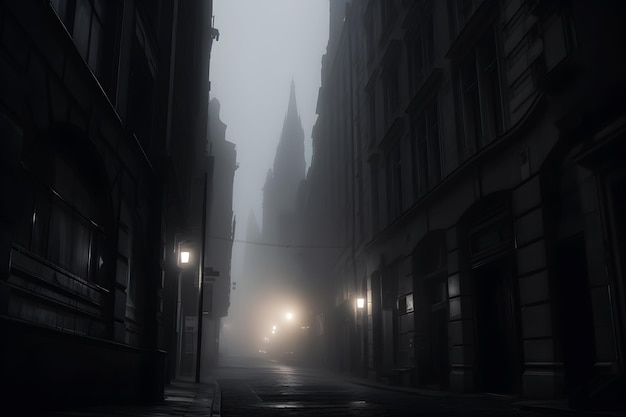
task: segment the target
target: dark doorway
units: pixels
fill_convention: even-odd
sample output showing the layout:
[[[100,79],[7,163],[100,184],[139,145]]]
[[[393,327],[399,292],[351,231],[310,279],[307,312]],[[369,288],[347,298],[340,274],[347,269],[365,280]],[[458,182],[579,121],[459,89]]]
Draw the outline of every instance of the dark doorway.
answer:
[[[516,294],[514,290],[514,262],[511,256],[506,256],[482,265],[474,269],[476,318],[478,373],[478,381],[479,389],[489,392],[502,393],[511,393],[519,390],[520,368],[517,331],[516,304]]]
[[[626,214],[626,173],[622,169],[610,183],[610,194],[612,202],[612,207],[611,222],[613,225],[614,240],[615,250],[613,254],[615,259],[614,270],[614,290],[611,292],[615,302],[615,321],[613,325],[615,330],[618,341],[617,346],[620,351],[617,356],[622,358],[626,357]],[[626,148],[626,138],[623,139],[623,148]]]
[[[426,350],[429,353],[426,360],[422,360],[420,364],[422,369],[421,379],[424,384],[432,386],[435,388],[444,389],[448,386],[449,367],[448,348],[448,327],[449,319],[448,314],[447,281],[445,276],[440,275],[429,280],[425,286],[429,298],[427,306],[426,321],[424,324],[427,339],[425,341],[427,345]]]
[[[592,375],[595,358],[594,337],[591,302],[588,283],[586,255],[584,238],[581,236],[558,243],[557,250],[557,269],[556,273],[561,296],[562,312],[563,345],[565,372],[566,389],[569,395],[578,391]]]
[[[372,361],[373,369],[376,373],[376,377],[377,379],[382,377],[382,339],[383,335],[382,328],[382,304],[381,277],[380,272],[376,271],[371,277],[372,305],[372,356]]]
[[[415,356],[417,360],[417,379],[418,385],[436,389],[444,389],[448,387],[449,375],[449,365],[448,326],[449,320],[447,282],[447,258],[445,232],[435,231],[425,237],[414,251],[414,274],[415,342]]]

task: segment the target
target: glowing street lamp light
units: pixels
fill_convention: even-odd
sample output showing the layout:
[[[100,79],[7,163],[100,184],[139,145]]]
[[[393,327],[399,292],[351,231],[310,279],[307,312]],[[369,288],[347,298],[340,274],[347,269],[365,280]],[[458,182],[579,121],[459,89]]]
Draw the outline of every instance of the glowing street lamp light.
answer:
[[[287,312],[289,313],[286,313],[286,319],[288,320],[292,320],[293,318],[293,314],[291,312]]]
[[[188,251],[181,251],[180,254],[180,263],[183,264],[188,264],[190,259],[190,252]]]
[[[357,308],[361,309],[364,308],[365,302],[364,298],[357,298]]]

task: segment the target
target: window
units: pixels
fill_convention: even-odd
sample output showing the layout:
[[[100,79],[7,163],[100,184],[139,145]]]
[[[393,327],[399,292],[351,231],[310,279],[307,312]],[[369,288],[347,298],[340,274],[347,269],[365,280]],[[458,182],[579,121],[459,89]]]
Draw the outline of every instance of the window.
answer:
[[[381,14],[381,27],[383,28],[383,32],[385,32],[391,28],[393,21],[395,17],[395,0],[380,0]]]
[[[566,58],[576,46],[576,36],[572,19],[569,10],[565,7],[558,5],[541,16],[542,37],[544,52],[544,58],[546,71],[550,71],[559,65]]]
[[[395,62],[390,64],[383,79],[384,103],[384,116],[385,128],[389,128],[395,114],[398,108],[399,104],[398,68]]]
[[[387,158],[387,186],[388,194],[387,198],[388,210],[388,219],[390,221],[398,217],[402,212],[403,201],[402,196],[402,154],[401,143],[399,139],[388,153]]]
[[[426,79],[429,75],[432,69],[434,61],[434,30],[432,16],[429,17],[416,32],[413,38],[408,42],[409,54],[409,85],[411,93],[415,95]]]
[[[378,162],[376,159],[372,159],[370,167],[370,179],[371,195],[370,202],[371,200],[370,211],[371,227],[373,233],[378,233],[380,226],[379,200],[378,171]]]
[[[368,64],[372,62],[374,58],[375,54],[375,43],[374,20],[371,11],[370,11],[365,18],[365,30],[366,40],[367,56],[367,60]]]
[[[453,35],[455,36],[460,33],[464,26],[469,21],[471,17],[474,13],[478,5],[482,0],[450,0],[449,5],[451,12],[452,27]]]
[[[460,66],[457,74],[461,121],[461,130],[464,141],[462,148],[464,158],[468,157],[503,133],[504,128],[501,83],[499,73],[499,66],[495,30],[493,26]]]
[[[369,136],[370,140],[370,145],[372,146],[376,144],[376,97],[374,92],[375,91],[371,90],[368,96],[368,102],[369,128],[370,132]]]
[[[135,35],[133,39],[128,98],[127,122],[131,130],[136,136],[144,151],[149,155],[151,145],[152,119],[155,89],[155,77],[156,69],[150,46],[145,33],[141,24],[137,23]]]
[[[28,171],[27,174],[31,179],[32,192],[28,199],[18,228],[19,232],[16,238],[18,244],[76,276],[104,287],[108,286],[106,268],[111,264],[111,251],[104,227],[104,209],[106,205],[98,193],[100,188],[90,184],[88,175],[74,165],[69,157],[63,154],[54,154],[50,163],[32,164],[34,172]]]
[[[73,38],[77,48],[80,54],[109,94],[112,92],[112,68],[115,32],[112,28],[115,24],[117,2],[101,0],[51,0],[51,4]]]
[[[414,196],[421,197],[441,181],[441,159],[439,129],[439,122],[437,104],[436,100],[415,117],[412,128],[412,150]]]
[[[364,199],[363,192],[364,194],[363,184],[364,180],[361,174],[356,176],[357,188],[357,204],[356,208],[357,212],[357,228],[358,232],[357,234],[359,242],[365,237],[365,233],[364,210]]]
[[[73,2],[70,0],[50,0],[50,4],[52,5],[59,17],[65,25],[66,27],[71,28],[73,19],[73,13],[69,13],[72,11]]]

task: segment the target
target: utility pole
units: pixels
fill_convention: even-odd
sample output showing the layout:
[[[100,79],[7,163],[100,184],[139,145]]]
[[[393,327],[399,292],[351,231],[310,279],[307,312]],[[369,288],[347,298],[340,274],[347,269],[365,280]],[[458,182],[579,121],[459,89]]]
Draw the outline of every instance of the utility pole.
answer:
[[[196,383],[200,382],[201,361],[202,351],[202,337],[203,315],[204,287],[204,261],[205,257],[206,235],[207,198],[208,174],[205,170],[204,174],[203,189],[202,215],[201,240],[201,251],[198,264],[199,282],[199,291],[197,329],[197,355],[195,379]]]

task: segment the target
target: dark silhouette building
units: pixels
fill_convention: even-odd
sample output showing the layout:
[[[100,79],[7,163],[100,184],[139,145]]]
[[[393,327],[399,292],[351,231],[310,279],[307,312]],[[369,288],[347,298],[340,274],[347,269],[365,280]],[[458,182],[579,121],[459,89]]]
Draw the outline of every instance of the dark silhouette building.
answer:
[[[272,337],[275,341],[279,334],[284,337],[288,328],[299,329],[308,311],[305,305],[302,287],[302,276],[298,259],[299,254],[300,222],[297,206],[301,185],[305,177],[304,134],[296,103],[295,86],[292,80],[287,109],[272,169],[268,171],[263,190],[263,209],[260,236],[256,220],[252,214],[248,220],[248,238],[251,242],[245,248],[244,270],[246,285],[239,289],[242,302],[243,315],[249,317],[249,326],[241,330],[249,334],[248,343],[250,349],[263,350],[263,339]],[[290,312],[296,317],[287,324],[285,315]],[[271,329],[275,325],[281,329]],[[280,345],[281,350],[286,345]]]
[[[206,250],[206,267],[212,270],[205,279],[205,286],[204,309],[205,315],[203,335],[204,341],[203,360],[209,367],[218,365],[220,332],[222,325],[222,319],[228,315],[230,304],[231,280],[231,266],[232,248],[236,222],[232,207],[234,176],[237,168],[235,144],[226,140],[226,126],[219,118],[220,105],[218,100],[214,98],[209,102],[209,130],[211,139],[209,153],[214,159],[210,203],[207,215],[209,220]]]
[[[294,260],[295,253],[290,247],[298,244],[299,239],[297,211],[296,211],[298,191],[305,177],[304,134],[297,108],[294,83],[292,80],[288,106],[274,160],[273,168],[268,171],[263,190],[263,202],[262,241],[270,246],[263,247],[264,255],[265,284],[273,287],[275,291],[288,293],[296,290],[299,275]]]
[[[290,92],[288,107],[274,161],[273,168],[268,172],[263,191],[263,219],[262,230],[264,240],[269,243],[288,244],[294,243],[296,236],[294,232],[294,218],[298,189],[305,177],[304,134],[297,108],[295,93],[295,84],[292,80]]]
[[[316,282],[317,343],[331,366],[391,383],[463,391],[489,391],[545,398],[567,397],[574,406],[614,406],[623,399],[626,307],[624,277],[624,171],[626,103],[626,56],[623,43],[625,7],[621,2],[476,1],[371,1],[331,2],[331,34],[323,64],[317,123],[313,130],[313,156],[307,179],[303,217],[308,219],[305,245],[328,248],[323,252],[311,249],[304,260],[309,282]]]
[[[243,248],[240,273],[238,284],[233,283],[236,288],[235,300],[228,320],[232,325],[228,339],[230,343],[225,354],[236,356],[252,357],[264,351],[264,339],[267,335],[268,329],[262,327],[262,322],[255,321],[263,307],[259,301],[264,292],[264,283],[260,273],[263,263],[262,238],[261,229],[253,211],[250,210],[246,224],[245,240],[246,244]]]
[[[179,261],[180,249],[192,238],[201,243],[202,203],[212,183],[212,161],[219,156],[209,156],[207,129],[210,49],[217,32],[211,25],[212,2],[163,0],[156,3],[141,1],[90,1],[58,0],[39,2],[1,1],[0,6],[1,49],[0,54],[0,133],[2,137],[0,176],[4,197],[0,204],[0,333],[0,396],[6,410],[13,404],[53,407],[64,404],[161,399],[164,384],[175,375],[180,351],[179,281],[188,278]],[[222,198],[232,197],[221,184],[214,187]],[[229,297],[221,285],[213,294],[221,300]],[[38,404],[26,402],[36,392]],[[232,166],[233,154],[224,151]]]

